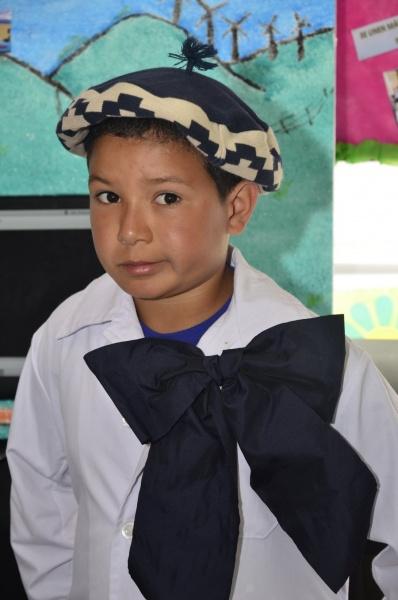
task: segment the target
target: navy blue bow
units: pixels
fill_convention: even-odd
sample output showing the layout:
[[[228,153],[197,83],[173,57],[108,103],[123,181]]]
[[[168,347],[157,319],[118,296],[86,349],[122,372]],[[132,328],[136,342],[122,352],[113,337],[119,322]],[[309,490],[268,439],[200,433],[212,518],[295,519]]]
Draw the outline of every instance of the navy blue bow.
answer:
[[[259,334],[244,348],[226,350],[219,356],[206,356],[197,347],[181,342],[145,339],[116,343],[85,354],[85,360],[142,443],[152,442],[142,479],[129,558],[130,574],[147,600],[228,600],[232,583],[239,526],[237,479],[237,442],[251,469],[250,485],[275,515],[281,526],[293,540],[307,561],[335,593],[341,588],[360,560],[369,527],[376,490],[376,480],[358,455],[338,432],[330,426],[339,396],[345,356],[343,317],[331,316],[295,321],[278,325]]]

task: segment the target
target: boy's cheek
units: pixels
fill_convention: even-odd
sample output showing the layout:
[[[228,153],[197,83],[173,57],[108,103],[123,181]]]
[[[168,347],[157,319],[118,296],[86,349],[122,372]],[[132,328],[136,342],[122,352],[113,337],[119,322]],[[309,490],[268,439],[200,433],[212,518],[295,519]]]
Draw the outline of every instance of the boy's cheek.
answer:
[[[113,240],[114,237],[109,229],[104,228],[94,227],[92,230],[92,235],[95,251],[103,267],[105,268],[105,263],[109,262],[112,257],[114,253],[115,247],[115,243]]]
[[[94,210],[90,212],[90,216],[91,228],[93,236],[99,239],[105,238],[109,238],[113,235],[118,231],[118,223],[114,219],[110,218],[109,214],[105,213],[105,211],[101,212]]]

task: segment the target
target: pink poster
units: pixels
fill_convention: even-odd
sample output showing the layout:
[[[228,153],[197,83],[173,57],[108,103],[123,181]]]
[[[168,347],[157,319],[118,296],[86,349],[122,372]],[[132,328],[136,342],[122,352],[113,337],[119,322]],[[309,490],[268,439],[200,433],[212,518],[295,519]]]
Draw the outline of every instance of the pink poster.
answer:
[[[384,162],[398,163],[398,0],[337,0],[337,126],[338,158],[358,160],[380,159]],[[355,148],[351,146],[361,144]]]

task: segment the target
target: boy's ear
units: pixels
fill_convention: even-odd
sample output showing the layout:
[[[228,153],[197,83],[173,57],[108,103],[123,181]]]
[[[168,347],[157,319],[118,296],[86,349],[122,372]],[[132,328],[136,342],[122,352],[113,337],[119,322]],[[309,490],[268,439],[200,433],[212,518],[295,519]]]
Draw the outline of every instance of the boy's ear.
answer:
[[[248,223],[256,205],[257,199],[260,193],[260,189],[258,184],[246,180],[241,182],[240,182],[231,190],[227,196],[226,201],[228,204],[228,233],[233,234],[240,234],[244,230],[247,223]]]

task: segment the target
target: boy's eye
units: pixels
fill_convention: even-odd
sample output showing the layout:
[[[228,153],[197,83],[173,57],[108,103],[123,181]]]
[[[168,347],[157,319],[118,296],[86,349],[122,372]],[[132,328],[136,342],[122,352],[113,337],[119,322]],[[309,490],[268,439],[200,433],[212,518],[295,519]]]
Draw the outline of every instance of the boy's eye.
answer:
[[[171,205],[177,203],[181,200],[179,196],[177,194],[168,192],[160,194],[155,198],[155,202],[159,204],[166,205]]]
[[[113,203],[117,203],[119,200],[119,196],[116,194],[112,192],[102,192],[98,194],[97,193],[96,198],[101,202],[107,204]]]

